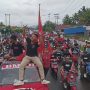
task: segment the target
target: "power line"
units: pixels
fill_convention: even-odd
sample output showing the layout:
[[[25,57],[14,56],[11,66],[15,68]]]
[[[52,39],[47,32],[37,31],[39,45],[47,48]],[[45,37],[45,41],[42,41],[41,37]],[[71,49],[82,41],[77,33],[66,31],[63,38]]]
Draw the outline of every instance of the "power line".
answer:
[[[84,4],[86,0],[81,0],[83,1],[75,6],[77,7],[73,9],[73,11],[77,11],[75,10],[79,8],[80,10],[80,7],[84,6]]]
[[[54,14],[55,20],[55,24],[59,25],[58,24],[59,14],[57,13]]]
[[[72,7],[76,2],[76,0],[75,1],[71,0],[69,1],[70,3],[69,2],[67,6],[64,10],[63,9],[61,13],[64,13],[65,15],[66,11],[68,11],[71,7],[72,9]]]
[[[71,13],[72,9],[74,11],[79,7],[77,6],[81,6],[81,5],[84,1],[85,0],[81,0],[81,3],[78,3],[78,0],[75,1],[77,2],[73,2],[75,3],[70,6],[72,7],[68,7],[71,9],[68,9],[66,14],[69,13],[67,14]],[[65,13],[61,14],[64,15],[65,15]],[[75,7],[74,9],[72,8]]]

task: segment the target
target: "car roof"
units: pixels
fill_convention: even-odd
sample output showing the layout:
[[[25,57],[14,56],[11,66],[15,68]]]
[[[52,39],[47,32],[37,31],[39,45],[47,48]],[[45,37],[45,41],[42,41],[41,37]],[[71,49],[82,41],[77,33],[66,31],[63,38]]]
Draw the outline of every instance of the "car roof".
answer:
[[[26,83],[24,85],[16,87],[13,86],[13,84],[18,78],[18,76],[19,66],[21,62],[17,61],[7,61],[3,63],[0,67],[0,90],[49,90],[48,87],[48,85],[45,85],[41,84],[37,68],[33,63],[31,63],[26,67],[25,76],[25,80],[24,80]]]

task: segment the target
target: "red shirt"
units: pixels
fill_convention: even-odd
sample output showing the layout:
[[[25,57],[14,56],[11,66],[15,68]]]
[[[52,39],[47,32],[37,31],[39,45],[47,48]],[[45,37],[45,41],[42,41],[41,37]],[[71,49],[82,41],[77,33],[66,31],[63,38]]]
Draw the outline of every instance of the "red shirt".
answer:
[[[57,38],[55,39],[59,42],[63,42],[64,40],[64,38]]]
[[[44,68],[49,68],[50,66],[50,62],[51,54],[48,52],[44,52],[42,58],[43,60],[43,64]]]

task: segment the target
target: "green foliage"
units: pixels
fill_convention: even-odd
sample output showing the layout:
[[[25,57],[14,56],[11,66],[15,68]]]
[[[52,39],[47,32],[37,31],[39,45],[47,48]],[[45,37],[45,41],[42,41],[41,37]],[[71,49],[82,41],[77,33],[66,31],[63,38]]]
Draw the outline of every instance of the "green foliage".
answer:
[[[21,33],[23,32],[23,30],[19,28],[16,28],[14,31],[14,32]]]
[[[11,28],[9,27],[2,27],[4,28],[0,28],[0,32],[3,34],[7,34],[11,33]]]
[[[3,22],[0,22],[0,28],[4,27],[5,25],[4,26]]]
[[[66,24],[71,24],[72,20],[71,16],[70,18],[69,15],[66,15],[63,20],[63,23]]]
[[[45,31],[50,31],[48,32],[55,30],[55,24],[49,21],[48,21],[44,24],[43,29]]]
[[[80,10],[71,17],[68,16],[70,15],[66,15],[63,20],[63,24],[76,25],[90,25],[90,8],[85,8],[85,6],[84,6],[80,9],[82,10]]]

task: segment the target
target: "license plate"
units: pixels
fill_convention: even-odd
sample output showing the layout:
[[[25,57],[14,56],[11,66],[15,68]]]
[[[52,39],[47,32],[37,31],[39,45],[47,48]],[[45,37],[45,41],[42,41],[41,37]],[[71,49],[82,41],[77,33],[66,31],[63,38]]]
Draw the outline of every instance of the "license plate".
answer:
[[[52,62],[52,64],[57,64],[57,62]]]

